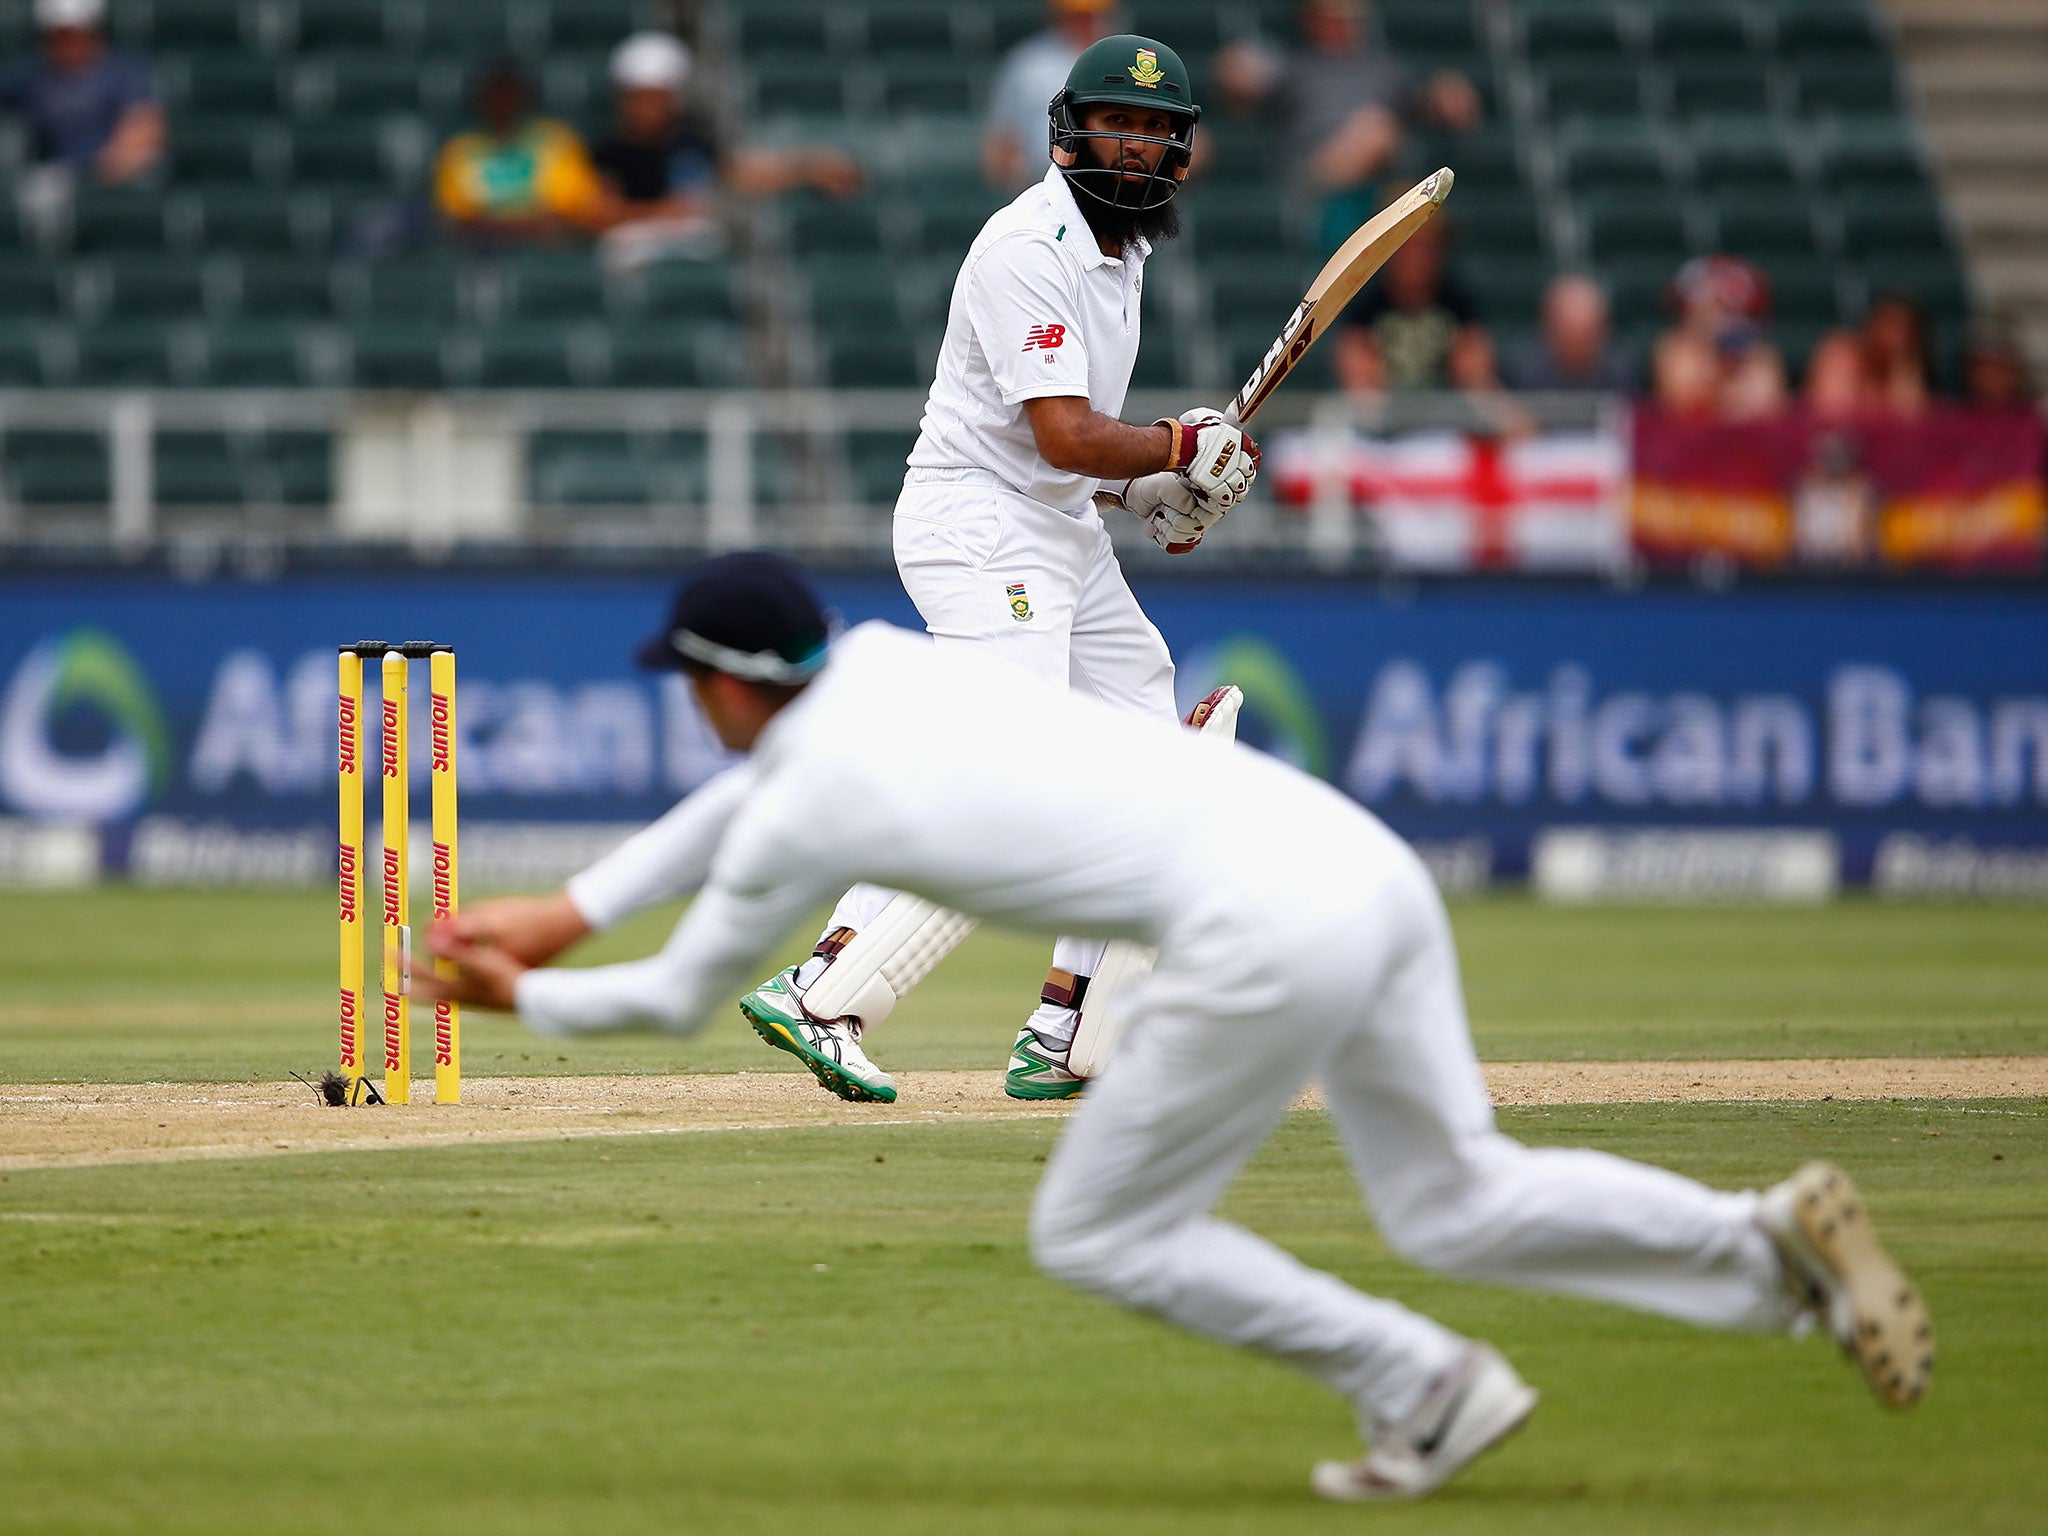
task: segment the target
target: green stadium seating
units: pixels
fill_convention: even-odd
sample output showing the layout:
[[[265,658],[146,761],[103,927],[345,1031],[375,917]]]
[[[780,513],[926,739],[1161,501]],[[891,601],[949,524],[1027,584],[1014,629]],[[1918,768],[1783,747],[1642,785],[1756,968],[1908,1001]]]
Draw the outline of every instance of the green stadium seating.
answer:
[[[178,184],[217,185],[249,185],[272,179],[272,170],[278,162],[283,130],[277,123],[224,119],[197,119],[187,116],[173,121],[169,131],[171,179]]]
[[[1752,196],[1737,195],[1724,198],[1715,211],[1718,248],[1768,267],[1776,259],[1814,260],[1820,253],[1812,214],[1803,197],[1795,194],[1780,201],[1764,201]]]
[[[0,254],[0,299],[9,322],[46,318],[53,319],[64,315],[70,306],[72,281],[70,270],[53,261],[28,253]]]
[[[165,250],[170,244],[165,196],[155,188],[85,187],[77,192],[72,211],[72,249],[84,253]]]
[[[1655,325],[1667,319],[1666,298],[1678,268],[1678,263],[1656,258],[1607,263],[1597,269],[1597,277],[1608,294],[1613,322],[1619,330],[1630,331]]]
[[[154,53],[207,50],[226,53],[257,43],[257,8],[243,0],[158,0],[152,5],[116,7],[111,16],[116,40],[135,43]],[[147,30],[140,30],[146,18]]]
[[[1662,152],[1656,143],[1641,135],[1627,138],[1606,134],[1591,137],[1579,136],[1566,140],[1562,154],[1565,184],[1576,194],[1654,192],[1667,186],[1668,176]]]
[[[821,340],[820,348],[823,380],[835,387],[913,389],[929,383],[930,373],[916,345],[899,334],[883,333]]]
[[[736,370],[729,361],[737,356],[737,345],[725,332],[698,324],[653,325],[641,320],[629,327],[614,326],[610,340],[609,379],[614,386],[629,388],[683,388],[714,387],[733,382]]]
[[[1860,58],[1815,60],[1806,63],[1798,73],[1796,92],[1799,111],[1808,116],[1890,116],[1899,111],[1896,77],[1889,59],[1874,55]]]
[[[1751,45],[1742,7],[1731,3],[1716,3],[1712,0],[1664,0],[1652,9],[1649,19],[1649,38],[1652,52],[1673,59],[1737,58],[1748,53]]]
[[[1467,201],[1461,199],[1449,217],[1454,240],[1466,251],[1513,252],[1533,254],[1544,249],[1547,243],[1535,200],[1527,192],[1500,192]]]
[[[906,470],[906,459],[917,438],[916,431],[863,431],[848,432],[846,446],[848,468],[853,496],[861,505],[891,506],[900,492]]]
[[[532,434],[528,441],[529,482],[533,499],[542,506],[640,505],[657,499],[651,486],[648,464],[634,452],[637,434],[621,432],[548,431]]]
[[[839,54],[830,23],[830,11],[824,6],[813,4],[777,4],[772,0],[749,0],[743,5],[731,7],[740,57],[753,61],[771,53],[813,55],[822,58]]]
[[[1219,257],[1207,263],[1214,314],[1219,318],[1268,319],[1274,332],[1299,302],[1310,277],[1290,262],[1255,256],[1230,258]],[[1147,328],[1145,345],[1165,327],[1155,326]]]
[[[1769,77],[1761,61],[1742,58],[1730,60],[1705,60],[1674,69],[1672,83],[1672,106],[1680,115],[1694,117],[1706,114],[1767,114],[1773,106]]]
[[[1772,315],[1780,326],[1820,328],[1835,325],[1847,318],[1842,303],[1836,268],[1830,263],[1819,261],[1799,261],[1788,257],[1758,264],[1771,282]]]
[[[953,7],[924,0],[878,0],[866,7],[865,28],[867,50],[882,57],[949,55],[961,50],[954,26]]]
[[[164,387],[177,382],[172,357],[173,334],[169,326],[152,322],[123,321],[99,325],[78,332],[75,339],[78,382],[87,386]]]
[[[1530,56],[1539,61],[1560,53],[1621,55],[1625,48],[1615,7],[1599,0],[1578,4],[1550,4],[1522,7],[1523,45]]]
[[[848,314],[884,315],[890,325],[901,325],[903,318],[898,267],[886,257],[842,257],[815,261],[806,268],[813,319],[821,328],[828,328],[831,317]]]
[[[1675,268],[1692,248],[1683,207],[1675,196],[1659,197],[1637,196],[1618,201],[1590,199],[1586,208],[1588,250],[1596,262],[1660,258]]]
[[[1539,316],[1543,292],[1554,273],[1551,263],[1539,254],[1510,253],[1496,254],[1472,254],[1460,257],[1456,271],[1482,319],[1489,325],[1522,326],[1533,324]]]
[[[258,438],[250,465],[253,496],[258,500],[296,506],[319,506],[333,502],[332,435],[319,431],[278,431]]]
[[[343,280],[348,289],[353,310],[370,319],[388,322],[414,322],[430,326],[451,324],[463,313],[463,279],[459,264],[441,255],[391,259],[371,266],[344,269]]]
[[[315,54],[339,50],[377,51],[402,46],[408,39],[404,21],[392,14],[399,9],[385,0],[295,0],[295,42],[300,52]]]
[[[1953,258],[1940,252],[1903,251],[1871,257],[1856,268],[1866,303],[1881,297],[1896,294],[1910,296],[1938,322],[1951,326],[1960,325],[1971,312],[1971,301],[1964,273]]]
[[[1399,3],[1382,3],[1377,10],[1382,38],[1389,49],[1404,57],[1420,54],[1480,54],[1485,46],[1471,8],[1460,0],[1403,0]]]
[[[1256,368],[1272,343],[1274,333],[1271,326],[1234,325],[1223,327],[1226,376],[1229,388],[1235,390]],[[1336,347],[1327,342],[1309,349],[1289,376],[1289,389],[1328,390],[1334,385],[1333,363]]]
[[[114,320],[189,320],[203,316],[207,307],[206,269],[200,258],[128,257],[110,258],[98,264],[97,279],[103,290],[102,317]]]
[[[1920,256],[1941,255],[1950,249],[1939,206],[1930,194],[1898,196],[1856,197],[1845,199],[1841,211],[1841,242],[1844,255],[1859,261],[1895,254]]]
[[[476,343],[473,383],[484,388],[562,389],[576,386],[584,380],[576,362],[574,337],[561,324],[502,325],[484,333]]]
[[[421,61],[384,52],[368,54],[350,52],[325,58],[320,67],[326,82],[326,111],[343,116],[407,113],[419,110],[423,103],[423,81],[431,88],[429,73]]]
[[[1804,59],[1841,59],[1858,55],[1881,56],[1885,46],[1869,7],[1858,0],[1848,0],[1844,3],[1803,5],[1783,10],[1777,20],[1776,45],[1780,53]]]
[[[332,120],[298,125],[291,134],[291,156],[294,173],[299,180],[317,184],[328,190],[390,186],[394,181],[377,122],[359,120]]]
[[[234,292],[236,313],[253,320],[324,320],[330,318],[334,309],[330,273],[324,263],[267,255],[247,256],[240,262]]]
[[[1145,330],[1134,364],[1130,385],[1133,389],[1165,389],[1190,388],[1191,384],[1177,333],[1166,324],[1157,324]]]
[[[0,435],[0,468],[15,500],[30,505],[105,505],[111,493],[106,439],[99,433],[65,431],[17,430]]]
[[[659,7],[646,0],[551,0],[547,43],[551,49],[610,49],[632,33],[659,23]]]
[[[18,322],[0,327],[0,387],[30,387],[55,382],[46,372],[42,342],[28,326]]]
[[[872,200],[840,202],[819,198],[805,198],[792,203],[789,216],[792,247],[802,257],[824,253],[869,254],[882,252],[890,243],[890,227],[883,209]]]
[[[247,497],[247,483],[241,457],[229,435],[221,432],[159,431],[153,442],[154,493],[158,502],[170,507],[239,504]]]
[[[1195,246],[1204,259],[1233,256],[1263,256],[1269,259],[1299,243],[1291,237],[1289,211],[1277,186],[1267,186],[1254,194],[1248,187],[1227,202],[1215,201],[1200,205],[1192,222]]]
[[[640,274],[631,289],[639,310],[653,319],[664,321],[706,320],[727,323],[738,318],[731,270],[719,262],[676,260],[654,265]]]
[[[524,320],[586,320],[603,316],[607,300],[604,278],[593,256],[586,252],[535,252],[510,255],[500,263],[506,289],[501,314]]]
[[[1481,188],[1515,190],[1523,181],[1513,130],[1504,125],[1489,124],[1468,133],[1420,132],[1411,134],[1409,159],[1417,176],[1446,164],[1454,168],[1460,192],[1470,195]]]
[[[1645,76],[1638,64],[1609,55],[1560,55],[1549,58],[1542,73],[1544,98],[1551,120],[1564,125],[1587,119],[1628,121],[1642,117],[1646,112],[1643,91]]]
[[[299,327],[269,319],[210,326],[206,336],[204,382],[216,388],[287,388],[315,383],[307,370]]]
[[[423,324],[406,324],[384,321],[352,326],[348,333],[351,380],[358,389],[436,390],[452,382],[445,358],[447,348],[445,334]]]
[[[207,246],[248,252],[281,253],[298,248],[311,248],[318,242],[311,231],[325,227],[307,217],[308,200],[302,195],[280,189],[262,188],[210,189],[197,200]]]
[[[1744,192],[1765,196],[1785,196],[1795,189],[1799,179],[1787,145],[1775,132],[1696,135],[1692,148],[1694,185],[1711,194],[1728,195]]]
[[[279,61],[240,54],[197,53],[170,61],[163,70],[174,125],[188,108],[220,116],[271,117],[283,115],[291,108],[290,70]]]
[[[964,69],[950,57],[905,56],[889,62],[882,72],[881,107],[891,116],[906,115],[971,117],[979,111],[987,82],[981,71]]]
[[[1821,180],[1832,189],[1841,193],[1904,192],[1925,186],[1925,170],[1916,140],[1903,123],[1880,122],[1865,128],[1840,131],[1822,147],[1819,157]]]
[[[508,54],[530,56],[534,53],[532,29],[526,25],[531,9],[517,6],[467,5],[444,0],[427,0],[415,21],[413,35],[422,54],[460,60],[467,64]]]

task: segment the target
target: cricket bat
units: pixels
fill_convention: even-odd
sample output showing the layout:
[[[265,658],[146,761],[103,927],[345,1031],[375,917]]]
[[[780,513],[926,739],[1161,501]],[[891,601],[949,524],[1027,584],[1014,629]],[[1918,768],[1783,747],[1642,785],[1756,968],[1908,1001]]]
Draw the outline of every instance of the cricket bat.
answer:
[[[1366,282],[1441,207],[1452,189],[1455,177],[1449,168],[1441,168],[1395,200],[1356,231],[1327,262],[1255,370],[1224,413],[1228,420],[1241,425],[1249,422]]]

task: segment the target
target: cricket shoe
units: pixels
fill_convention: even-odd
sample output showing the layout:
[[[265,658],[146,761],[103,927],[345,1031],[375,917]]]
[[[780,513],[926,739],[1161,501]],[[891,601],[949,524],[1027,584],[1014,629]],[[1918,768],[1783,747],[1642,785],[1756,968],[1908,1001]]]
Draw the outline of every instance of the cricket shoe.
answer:
[[[1522,1425],[1539,1399],[1498,1352],[1483,1344],[1471,1344],[1457,1363],[1434,1382],[1417,1408],[1397,1422],[1375,1422],[1368,1434],[1370,1452],[1359,1460],[1318,1462],[1312,1476],[1312,1488],[1325,1499],[1353,1502],[1408,1501],[1430,1493]]]
[[[1086,1086],[1086,1080],[1067,1071],[1070,1046],[1058,1047],[1049,1045],[1027,1025],[1021,1029],[1015,1042],[1004,1082],[1004,1091],[1009,1097],[1027,1100],[1056,1100],[1077,1097]]]
[[[794,983],[796,967],[787,968],[742,998],[739,1007],[756,1034],[769,1045],[798,1056],[827,1090],[848,1101],[890,1103],[898,1098],[894,1079],[873,1064],[860,1048],[858,1028],[846,1022],[816,1020],[805,1011]]]
[[[1815,1161],[1760,1196],[1757,1219],[1776,1247],[1791,1288],[1857,1365],[1874,1394],[1888,1406],[1901,1409],[1914,1405],[1929,1387],[1934,1361],[1934,1338],[1929,1312],[1919,1293],[1880,1244],[1859,1194],[1847,1176],[1830,1163]]]

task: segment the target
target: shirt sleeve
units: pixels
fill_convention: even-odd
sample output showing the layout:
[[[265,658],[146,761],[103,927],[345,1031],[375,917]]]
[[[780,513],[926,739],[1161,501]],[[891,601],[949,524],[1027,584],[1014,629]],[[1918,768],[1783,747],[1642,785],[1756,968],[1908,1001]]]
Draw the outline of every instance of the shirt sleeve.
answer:
[[[436,201],[443,216],[451,220],[459,221],[476,217],[482,209],[468,172],[471,143],[469,136],[461,136],[445,145],[437,160],[435,183]]]
[[[995,240],[976,261],[968,278],[967,308],[975,333],[1006,406],[1029,399],[1056,396],[1090,396],[1088,359],[1072,275],[1051,236],[1020,231]],[[1072,238],[1090,238],[1086,229],[1067,231]]]
[[[539,968],[525,973],[516,984],[514,1003],[523,1021],[539,1034],[558,1035],[638,1028],[690,1034],[718,1007],[741,989],[750,973],[806,913],[841,888],[845,881],[828,858],[814,862],[800,856],[807,829],[815,832],[814,801],[784,785],[753,785],[719,849],[711,877],[662,950],[648,959],[617,965],[577,969]]]
[[[583,215],[595,204],[601,193],[600,181],[581,140],[566,126],[555,124],[550,127],[535,190],[535,200],[542,208],[559,217],[574,219]]]
[[[717,845],[756,780],[751,764],[742,763],[713,776],[666,814],[568,881],[566,892],[579,914],[596,930],[605,930],[632,914],[699,889],[707,879]]]

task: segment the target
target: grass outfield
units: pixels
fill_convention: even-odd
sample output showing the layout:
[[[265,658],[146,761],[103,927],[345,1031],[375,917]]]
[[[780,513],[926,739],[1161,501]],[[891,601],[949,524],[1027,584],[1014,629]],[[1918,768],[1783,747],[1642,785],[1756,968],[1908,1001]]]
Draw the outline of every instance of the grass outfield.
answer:
[[[1763,1182],[1819,1149],[1853,1167],[1896,1250],[1924,1283],[1942,1334],[1936,1388],[1916,1414],[1886,1415],[1820,1340],[1714,1336],[1621,1311],[1437,1280],[1395,1262],[1368,1228],[1322,1121],[1297,1114],[1231,1193],[1229,1212],[1321,1264],[1502,1345],[1546,1396],[1528,1430],[1423,1507],[1335,1510],[1307,1496],[1309,1462],[1354,1445],[1343,1408],[1293,1374],[1057,1290],[1030,1272],[1021,1241],[1028,1194],[1057,1129],[1048,1123],[848,1128],[14,1172],[0,1177],[0,1284],[6,1298],[0,1400],[0,1531],[632,1533],[1291,1532],[1295,1531],[1574,1534],[2036,1532],[2048,1500],[2048,1329],[2048,1123],[2043,1106],[2009,1103],[1644,1107],[1510,1112],[1507,1128],[1535,1142],[1594,1145],[1656,1160],[1727,1186]]]
[[[2040,908],[1847,902],[1819,908],[1559,908],[1498,898],[1453,907],[1478,1046],[1492,1060],[2024,1054],[2048,1052],[2048,954]],[[272,1080],[328,1065],[334,1051],[335,928],[324,893],[114,892],[0,895],[0,1081]],[[997,1066],[1045,971],[1047,944],[1031,936],[980,932],[921,987],[873,1041],[879,1061],[903,1069]],[[465,1068],[472,1073],[781,1070],[786,1059],[759,1046],[734,1014],[695,1039],[538,1042],[505,1020],[475,1015],[465,1021]],[[578,958],[621,959],[657,948],[670,919],[654,914],[602,939]],[[430,1032],[415,1028],[419,1068],[427,1070]],[[812,928],[788,944],[790,959],[806,951]]]

